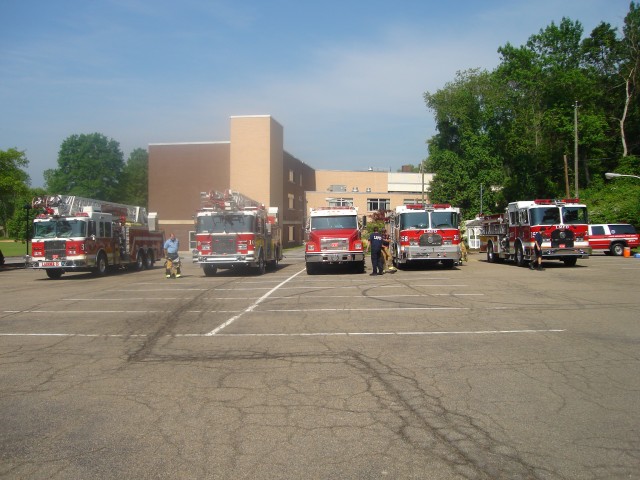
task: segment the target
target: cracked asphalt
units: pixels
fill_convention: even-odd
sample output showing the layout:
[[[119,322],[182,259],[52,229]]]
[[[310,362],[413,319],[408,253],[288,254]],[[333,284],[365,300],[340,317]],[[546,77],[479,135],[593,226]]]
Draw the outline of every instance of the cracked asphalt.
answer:
[[[185,261],[181,280],[166,280],[160,267],[140,272],[113,272],[102,279],[86,274],[66,274],[59,280],[48,280],[43,272],[14,269],[0,271],[0,477],[11,479],[177,479],[640,479],[640,330],[639,259],[595,255],[572,269],[550,261],[542,273],[506,264],[489,264],[477,253],[457,269],[411,269],[376,277],[337,270],[314,276],[306,275],[302,250],[291,250],[277,269],[259,277],[247,272],[224,271],[206,278],[198,267]]]

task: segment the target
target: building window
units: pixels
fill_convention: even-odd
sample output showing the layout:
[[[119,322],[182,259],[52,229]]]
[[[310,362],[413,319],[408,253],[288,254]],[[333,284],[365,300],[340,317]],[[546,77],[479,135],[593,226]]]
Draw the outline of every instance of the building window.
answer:
[[[196,231],[189,231],[189,246],[190,250],[192,250],[197,248]]]
[[[376,198],[367,199],[367,210],[371,212],[382,210],[388,210],[390,203],[390,199]]]
[[[293,242],[295,241],[294,234],[294,228],[293,226],[289,226],[288,229],[288,238],[289,242]]]
[[[288,208],[290,209],[294,209],[294,195],[292,194],[288,194]]]
[[[293,183],[294,181],[294,172],[291,168],[289,171],[289,181]]]
[[[331,198],[326,200],[328,200],[328,206],[333,207],[348,207],[353,206],[353,198]]]

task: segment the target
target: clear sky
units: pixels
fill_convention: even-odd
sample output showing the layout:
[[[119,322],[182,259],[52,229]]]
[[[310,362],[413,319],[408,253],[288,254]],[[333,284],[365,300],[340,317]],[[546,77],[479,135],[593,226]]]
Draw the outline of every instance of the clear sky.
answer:
[[[539,30],[565,17],[582,22],[586,37],[601,20],[620,28],[629,7],[629,0],[397,0],[333,0],[315,1],[293,0],[0,0],[0,149],[16,148],[27,153],[32,186],[43,186],[42,171],[56,167],[60,145],[69,135],[98,132],[119,142],[126,159],[134,148],[147,148],[149,143],[216,141],[229,140],[229,116],[271,114],[284,128],[285,150],[316,169],[364,170],[368,168],[398,170],[402,164],[417,164],[427,156],[426,140],[435,133],[433,116],[424,103],[423,94],[443,87],[459,71],[477,67],[491,69],[499,63],[498,48],[508,43],[519,46]]]

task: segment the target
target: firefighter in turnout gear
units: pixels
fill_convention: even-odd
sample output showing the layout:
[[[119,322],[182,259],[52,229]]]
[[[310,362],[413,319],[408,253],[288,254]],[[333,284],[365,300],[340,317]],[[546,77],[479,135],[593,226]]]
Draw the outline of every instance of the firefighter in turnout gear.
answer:
[[[179,252],[179,240],[176,238],[174,233],[171,233],[170,238],[166,240],[164,247],[166,259],[165,266],[165,272],[166,278],[171,278],[175,275],[175,278],[181,278]],[[175,273],[173,271],[175,268]]]

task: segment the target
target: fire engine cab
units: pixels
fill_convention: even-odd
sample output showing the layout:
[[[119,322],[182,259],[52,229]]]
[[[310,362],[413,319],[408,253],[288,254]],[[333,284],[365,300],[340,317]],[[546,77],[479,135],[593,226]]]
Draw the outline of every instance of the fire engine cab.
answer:
[[[357,273],[363,273],[365,269],[363,243],[361,239],[361,229],[365,220],[361,223],[358,218],[358,211],[356,207],[350,206],[343,206],[339,207],[319,207],[310,209],[307,227],[307,239],[305,249],[305,261],[307,274],[316,274],[324,265],[337,264],[351,265]]]
[[[228,190],[223,192],[214,191],[201,193],[201,207],[196,216],[196,248],[193,252],[193,260],[201,266],[206,277],[216,275],[218,268],[254,267],[258,274],[263,274],[266,268],[275,269],[282,258],[281,232],[278,217],[278,207],[267,207],[238,192]]]
[[[408,205],[397,206],[391,217],[390,225],[391,235],[391,253],[394,265],[400,268],[408,264],[419,264],[440,263],[447,268],[453,268],[454,265],[459,264],[461,259],[459,221],[460,209],[449,204],[413,204]]]
[[[103,276],[110,267],[130,267],[135,269],[152,268],[155,261],[163,256],[164,232],[149,227],[146,210],[142,207],[114,203],[75,196],[54,195],[34,198],[31,204],[35,211],[40,211],[33,223],[32,255],[27,257],[27,266],[34,269],[44,269],[49,279],[59,279],[64,272],[81,271],[90,271]]]
[[[485,216],[482,221],[482,232],[480,236],[480,252],[486,252],[489,264],[501,260],[510,260],[522,267],[535,258],[534,247],[534,238],[537,233],[542,234],[542,260],[562,260],[566,266],[574,266],[579,258],[587,259],[592,251],[588,241],[588,220],[587,207],[576,199],[553,200],[547,199],[538,199],[531,201],[510,202],[504,214]]]

